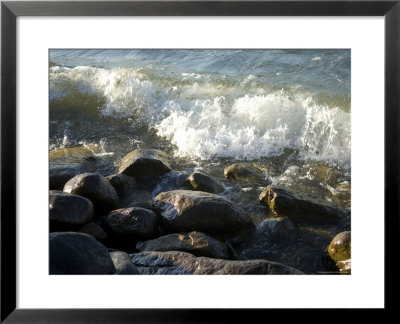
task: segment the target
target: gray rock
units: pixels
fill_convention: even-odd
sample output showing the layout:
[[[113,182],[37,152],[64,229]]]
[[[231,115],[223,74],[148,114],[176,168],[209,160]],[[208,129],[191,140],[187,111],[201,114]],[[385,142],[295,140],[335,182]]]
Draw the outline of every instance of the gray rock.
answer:
[[[107,233],[97,224],[93,222],[91,222],[81,227],[79,231],[82,233],[88,234],[92,236],[98,240],[102,241],[107,239],[108,237]]]
[[[175,275],[179,274],[214,275],[231,275],[254,274],[303,274],[301,271],[278,263],[265,260],[227,260],[215,259],[204,257],[196,257],[188,253],[175,251],[161,252],[150,251],[152,252],[146,252],[131,254],[132,261],[137,267],[140,274],[160,274]]]
[[[91,236],[83,233],[63,232],[50,233],[50,253],[49,257],[50,261],[50,274],[110,274],[114,273],[115,269],[107,248]]]
[[[202,191],[207,192],[214,193],[218,193],[224,191],[224,189],[222,185],[214,179],[211,177],[200,172],[195,172],[191,174],[190,174],[188,178],[189,181],[194,190]]]
[[[59,191],[50,191],[49,196],[49,213],[51,225],[56,226],[68,225],[71,226],[77,226],[85,224],[91,221],[93,214],[93,205],[90,200],[80,196]]]
[[[110,252],[110,255],[114,265],[115,269],[116,269],[114,274],[119,275],[135,275],[139,274],[139,272],[137,268],[132,262],[130,256],[125,252],[119,251],[115,251],[117,252]]]
[[[173,232],[186,232],[197,231],[209,234],[220,238],[230,236],[254,227],[254,225],[248,214],[227,199],[217,195],[200,191],[182,190],[173,190],[175,191],[163,192],[157,195],[154,200],[153,207],[161,216],[161,223],[164,228]]]
[[[138,207],[130,207],[132,208],[118,209],[113,211],[108,214],[105,220],[105,228],[110,234],[127,242],[132,242],[136,243],[138,240],[151,238],[155,236],[157,229],[157,216],[153,211]]]
[[[69,180],[65,185],[63,191],[66,192],[71,193],[85,197],[92,201],[96,213],[104,214],[118,207],[118,196],[115,190],[109,182],[101,175],[97,173],[83,173],[85,174],[80,174]]]
[[[167,155],[163,152],[158,150],[142,149],[137,149],[127,154],[121,161],[120,166],[118,173],[123,174],[137,178],[138,177],[160,176],[172,170],[168,162]]]
[[[200,232],[190,232],[190,233],[166,235],[153,240],[137,243],[136,249],[142,252],[145,251],[179,251],[188,252],[198,256],[204,256],[212,258],[225,259],[229,259],[230,257],[227,246],[222,242]]]
[[[340,211],[335,208],[315,202],[313,198],[304,196],[298,193],[292,193],[285,189],[271,186],[267,186],[261,193],[259,197],[260,203],[266,206],[268,206],[273,213],[280,216],[286,216],[293,220],[300,221],[304,220],[314,222],[325,222],[335,220],[341,215]]]

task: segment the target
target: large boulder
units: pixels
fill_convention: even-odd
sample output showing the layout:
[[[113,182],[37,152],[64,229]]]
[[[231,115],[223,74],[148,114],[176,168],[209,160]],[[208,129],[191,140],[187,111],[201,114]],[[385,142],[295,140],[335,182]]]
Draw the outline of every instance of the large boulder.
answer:
[[[111,236],[122,242],[127,243],[133,246],[140,240],[152,238],[156,235],[158,227],[157,216],[153,211],[138,207],[132,207],[130,208],[118,209],[113,211],[108,214],[105,220],[105,227]]]
[[[109,182],[101,175],[97,173],[83,173],[85,174],[80,174],[69,180],[65,185],[63,191],[66,192],[71,193],[85,197],[92,201],[93,205],[94,205],[95,213],[104,214],[118,207],[118,196],[115,190]]]
[[[333,207],[325,205],[315,202],[313,198],[296,193],[296,194],[285,189],[272,186],[267,186],[261,193],[259,197],[260,203],[266,206],[268,206],[273,213],[280,216],[286,216],[293,220],[299,221],[303,220],[319,222],[329,222],[333,220],[337,220],[341,215],[340,211]]]
[[[55,232],[50,234],[50,253],[49,257],[50,263],[50,274],[110,274],[114,273],[115,269],[107,248],[91,236],[83,233],[63,232]]]
[[[229,200],[218,195],[204,192],[187,190],[173,190],[175,191],[163,192],[156,196],[153,205],[155,210],[160,214],[162,226],[169,231],[174,232],[184,232],[197,231],[220,237],[224,237],[233,235],[255,226],[247,213],[246,213]]]
[[[200,172],[193,172],[193,173],[189,175],[188,179],[190,183],[194,190],[202,191],[207,192],[214,193],[218,193],[224,191],[224,189],[222,185],[214,179],[211,177]]]
[[[81,226],[91,221],[93,214],[93,205],[90,200],[80,196],[59,191],[50,191],[49,196],[49,207],[50,227],[53,232],[54,229],[71,228]]]
[[[341,273],[351,273],[351,231],[346,231],[338,234],[333,238],[327,249],[330,257],[337,267]]]
[[[265,260],[226,260],[203,257],[196,257],[186,252],[174,251],[161,252],[151,251],[131,254],[132,261],[137,267],[140,274],[166,274],[173,275],[182,274],[211,275],[230,275],[253,274],[303,274],[301,271],[278,263]]]
[[[139,274],[139,272],[137,268],[132,262],[130,256],[126,252],[118,251],[113,251],[115,252],[110,252],[110,255],[114,265],[115,269],[116,269],[114,274],[119,275],[135,275]]]
[[[153,240],[137,243],[136,249],[140,251],[179,251],[188,252],[198,256],[204,256],[212,258],[225,259],[229,259],[230,257],[227,246],[222,242],[211,237],[203,233],[197,232],[189,232],[191,233],[173,234],[163,236]]]
[[[250,163],[243,162],[241,163],[236,163],[229,166],[224,169],[224,176],[229,179],[241,179],[258,178],[262,177],[262,174],[260,170],[252,164]]]
[[[168,162],[167,155],[163,152],[158,150],[144,149],[136,149],[125,156],[121,161],[118,173],[127,175],[133,177],[149,177],[160,176],[172,170]]]

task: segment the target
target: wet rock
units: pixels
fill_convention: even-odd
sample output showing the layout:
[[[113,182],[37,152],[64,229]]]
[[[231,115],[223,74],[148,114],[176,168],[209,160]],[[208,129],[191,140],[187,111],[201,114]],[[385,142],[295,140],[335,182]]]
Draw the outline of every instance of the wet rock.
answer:
[[[281,239],[290,239],[294,237],[296,233],[295,232],[295,227],[293,223],[289,219],[285,217],[274,218],[266,219],[261,222],[257,225],[258,232],[263,233],[272,238]]]
[[[97,173],[84,173],[76,176],[67,182],[64,187],[63,191],[71,193],[85,197],[92,201],[96,213],[100,214],[104,214],[118,207],[118,196],[115,190],[109,182],[101,175]]]
[[[135,178],[140,177],[149,177],[159,176],[171,171],[171,168],[168,161],[167,156],[164,152],[158,150],[144,149],[137,149],[127,154],[121,161],[120,166],[118,173],[127,175]]]
[[[65,183],[75,176],[81,173],[88,171],[88,167],[77,163],[72,165],[66,166],[62,166],[50,167],[49,174],[49,184],[50,190],[63,190]]]
[[[157,216],[153,211],[138,207],[130,207],[132,208],[118,209],[113,211],[108,214],[105,220],[105,228],[117,241],[134,247],[136,243],[140,240],[152,238],[157,234]]]
[[[312,197],[304,196],[297,193],[292,193],[285,189],[271,186],[267,186],[261,193],[259,197],[260,203],[269,207],[272,212],[280,216],[286,216],[293,220],[299,221],[303,220],[319,222],[324,222],[336,220],[341,216],[340,211],[332,207],[314,202]]]
[[[250,163],[246,163],[242,162],[244,163],[236,163],[229,166],[224,169],[224,176],[229,179],[238,179],[257,178],[262,177],[262,175],[261,171],[252,164]]]
[[[151,192],[145,190],[141,190],[135,189],[126,194],[121,197],[120,207],[122,208],[139,207],[147,209],[152,210],[153,206],[153,204],[151,196]]]
[[[110,255],[113,262],[115,269],[115,273],[113,274],[120,275],[135,275],[139,274],[139,272],[137,268],[132,262],[130,256],[125,252],[119,251],[115,251],[117,252],[110,252]]]
[[[122,174],[113,174],[111,175],[105,177],[105,178],[113,187],[119,196],[124,194],[125,192],[136,188],[137,184],[135,178]]]
[[[105,241],[108,237],[107,233],[97,224],[93,222],[91,222],[81,227],[79,231],[82,233],[88,234],[100,241]]]
[[[131,254],[132,261],[137,267],[141,274],[164,274],[175,275],[179,274],[214,275],[228,275],[251,274],[304,274],[300,271],[282,264],[265,260],[229,260],[215,259],[204,257],[196,257],[189,253],[176,251],[160,252],[153,251]]]
[[[338,234],[333,238],[327,249],[330,257],[335,264],[341,273],[351,273],[351,231],[346,231]]]
[[[227,199],[217,195],[205,192],[186,190],[173,190],[175,191],[163,192],[156,196],[152,207],[160,214],[162,226],[171,232],[186,232],[197,231],[209,234],[218,237],[233,235],[253,227],[254,225],[248,214]]]
[[[177,234],[171,234],[152,240],[144,242],[140,242],[136,245],[136,249],[140,251],[179,251],[188,252],[197,256],[204,256],[212,258],[225,259],[229,259],[230,257],[227,247],[224,243],[200,232],[189,232],[191,233]]]
[[[112,274],[115,270],[114,266],[107,248],[91,236],[83,233],[63,232],[50,233],[50,253],[49,257],[50,261],[50,274]]]
[[[202,173],[198,172],[193,172],[195,173],[190,174],[188,178],[189,181],[194,190],[202,191],[207,192],[214,193],[218,193],[224,191],[224,189],[222,185],[214,179],[211,177]]]
[[[93,205],[90,200],[80,196],[59,191],[50,191],[49,196],[49,207],[50,227],[52,231],[63,229],[70,229],[90,222],[93,216]]]

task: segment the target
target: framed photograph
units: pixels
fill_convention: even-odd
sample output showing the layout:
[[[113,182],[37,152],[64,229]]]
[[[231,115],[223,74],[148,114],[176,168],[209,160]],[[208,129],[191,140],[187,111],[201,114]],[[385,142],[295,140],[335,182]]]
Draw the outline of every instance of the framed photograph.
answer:
[[[399,235],[398,200],[400,5],[398,1],[78,1],[4,1],[1,6],[1,322],[172,322],[234,322],[239,312],[265,312],[271,309],[393,309],[395,301],[389,297],[398,280],[394,272],[395,238]]]

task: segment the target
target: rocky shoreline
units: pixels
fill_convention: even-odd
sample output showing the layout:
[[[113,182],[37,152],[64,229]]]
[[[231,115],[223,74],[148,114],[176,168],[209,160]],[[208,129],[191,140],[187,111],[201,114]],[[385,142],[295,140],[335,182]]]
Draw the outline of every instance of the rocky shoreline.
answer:
[[[79,164],[50,168],[49,215],[50,219],[50,274],[283,274],[328,273],[349,274],[351,270],[351,231],[345,231],[314,242],[326,242],[325,246],[314,246],[315,250],[320,252],[319,272],[295,268],[291,265],[275,261],[278,257],[267,249],[261,253],[254,251],[261,240],[274,246],[274,253],[289,253],[295,259],[292,242],[302,230],[311,232],[309,225],[334,224],[344,218],[342,210],[321,203],[310,196],[271,185],[270,181],[263,178],[258,169],[250,163],[235,163],[225,168],[223,176],[231,181],[256,181],[263,185],[257,201],[271,216],[259,222],[253,219],[248,212],[221,194],[224,190],[224,185],[211,176],[201,172],[186,173],[174,170],[168,156],[162,151],[150,149],[136,149],[125,156],[119,163],[118,173],[105,176],[95,172],[88,172]],[[325,235],[314,230],[316,237]]]

